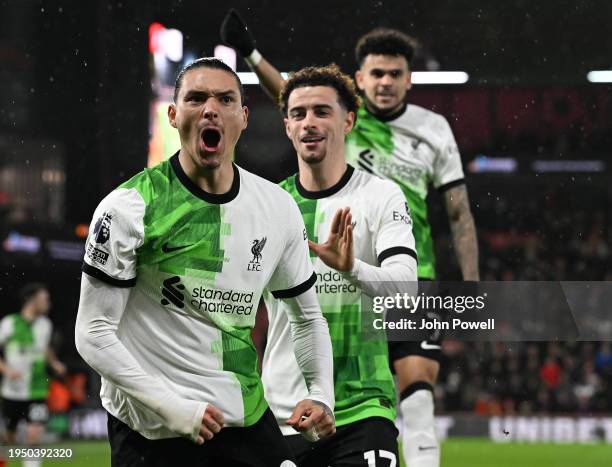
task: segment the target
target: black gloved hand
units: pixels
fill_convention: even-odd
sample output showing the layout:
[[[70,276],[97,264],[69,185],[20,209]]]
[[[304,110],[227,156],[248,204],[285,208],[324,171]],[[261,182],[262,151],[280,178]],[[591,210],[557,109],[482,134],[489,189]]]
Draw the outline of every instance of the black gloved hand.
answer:
[[[220,35],[223,42],[237,50],[241,54],[243,58],[248,57],[255,49],[255,41],[248,27],[245,22],[236,10],[232,8],[227,13],[222,22],[220,29]]]

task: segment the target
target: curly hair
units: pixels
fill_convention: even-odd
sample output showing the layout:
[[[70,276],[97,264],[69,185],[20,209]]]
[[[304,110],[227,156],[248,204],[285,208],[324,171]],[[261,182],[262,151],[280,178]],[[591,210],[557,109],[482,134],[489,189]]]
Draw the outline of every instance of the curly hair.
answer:
[[[341,72],[339,67],[335,64],[321,67],[305,67],[296,72],[290,74],[288,79],[284,83],[279,95],[279,106],[284,115],[287,115],[288,100],[291,93],[297,88],[311,86],[326,86],[335,89],[338,95],[338,102],[346,111],[356,113],[360,105],[360,101],[355,84],[351,77]]]
[[[377,55],[404,56],[409,66],[413,58],[415,51],[418,47],[418,42],[413,38],[400,31],[393,29],[380,27],[376,28],[362,36],[358,41],[355,48],[355,56],[357,63],[361,66],[366,57],[371,54]]]

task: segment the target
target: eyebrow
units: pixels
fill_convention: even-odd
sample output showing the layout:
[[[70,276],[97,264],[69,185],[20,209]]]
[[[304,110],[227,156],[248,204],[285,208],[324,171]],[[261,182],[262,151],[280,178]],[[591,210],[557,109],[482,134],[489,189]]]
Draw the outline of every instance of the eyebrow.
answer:
[[[376,68],[372,68],[371,72],[380,72],[387,73],[398,72],[402,72],[405,71],[401,68],[388,69],[378,68],[374,67]]]
[[[207,96],[212,95],[216,97],[222,97],[227,95],[232,96],[237,96],[237,92],[233,90],[230,89],[226,90],[220,90],[209,92],[210,91],[191,90],[187,91],[184,98],[195,96]]]
[[[332,110],[333,108],[331,105],[327,104],[317,104],[313,106],[311,106],[315,109],[327,109]],[[289,113],[300,110],[305,110],[307,106],[296,106],[289,109]]]

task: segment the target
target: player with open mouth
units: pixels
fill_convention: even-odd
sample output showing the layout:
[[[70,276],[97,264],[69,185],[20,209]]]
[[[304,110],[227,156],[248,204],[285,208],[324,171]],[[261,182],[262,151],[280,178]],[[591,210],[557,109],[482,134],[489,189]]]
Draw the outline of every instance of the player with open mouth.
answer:
[[[214,127],[207,127],[202,130],[200,137],[201,141],[201,147],[204,152],[215,153],[219,150],[222,138],[221,133],[219,129]]]
[[[332,354],[329,332],[313,287],[316,277],[309,258],[305,227],[296,204],[284,190],[232,163],[234,147],[247,124],[248,109],[243,104],[243,87],[234,71],[217,58],[201,58],[186,66],[177,77],[173,102],[168,109],[169,124],[179,131],[181,147],[170,159],[140,173],[109,194],[97,208],[88,241],[75,335],[78,352],[102,377],[101,400],[108,413],[108,431],[113,467],[211,466],[296,467],[265,398],[250,330],[255,326],[255,308],[265,288],[286,304],[295,338],[296,356],[310,389],[305,398],[295,401],[294,427],[300,431],[316,430],[322,438],[335,433]]]

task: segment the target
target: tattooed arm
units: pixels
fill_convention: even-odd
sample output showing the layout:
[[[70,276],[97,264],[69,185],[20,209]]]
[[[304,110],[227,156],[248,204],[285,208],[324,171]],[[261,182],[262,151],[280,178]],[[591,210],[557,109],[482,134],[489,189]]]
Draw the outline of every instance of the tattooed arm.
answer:
[[[463,280],[470,281],[479,281],[478,256],[478,245],[475,225],[470,207],[466,185],[463,184],[458,186],[451,188],[444,192],[445,203],[452,233],[454,246],[458,262],[462,272]]]

